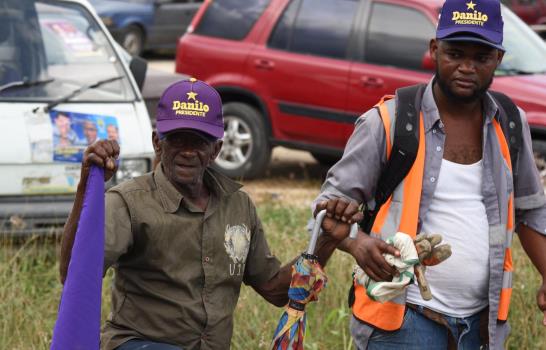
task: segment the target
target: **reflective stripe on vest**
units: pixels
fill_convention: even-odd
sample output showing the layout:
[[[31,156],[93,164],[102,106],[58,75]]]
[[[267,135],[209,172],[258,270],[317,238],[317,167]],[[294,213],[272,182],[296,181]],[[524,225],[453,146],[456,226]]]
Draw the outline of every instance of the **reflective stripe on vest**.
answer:
[[[418,215],[421,197],[425,155],[425,142],[423,114],[420,113],[419,145],[415,161],[407,176],[398,186],[378,212],[371,234],[379,236],[384,240],[398,231],[406,233],[412,237],[416,237],[418,222]],[[395,330],[401,327],[405,310],[405,297],[400,297],[388,302],[382,303],[371,300],[363,287],[355,282],[355,301],[353,305],[353,313],[357,318],[378,328],[390,331]],[[395,124],[395,118],[392,119],[385,102],[389,97],[385,97],[378,106],[387,138],[387,156],[390,156],[390,151],[392,147],[391,126]]]
[[[406,178],[400,183],[393,193],[381,208],[377,216],[372,229],[372,234],[380,237],[384,240],[398,231],[403,232],[414,238],[417,234],[419,211],[421,196],[424,169],[425,151],[424,119],[421,111],[420,117],[419,144],[416,159]],[[405,295],[401,295],[393,300],[383,303],[374,301],[367,296],[365,288],[354,281],[355,300],[352,309],[355,317],[375,327],[388,331],[393,331],[398,329],[402,326],[405,309]],[[508,221],[506,227],[506,250],[504,264],[503,286],[500,297],[498,316],[498,320],[506,320],[510,301],[512,272],[511,245],[514,222],[513,197],[512,192],[508,207]],[[393,97],[386,95],[377,106],[384,125],[386,135],[387,157],[390,156],[390,151],[392,147],[393,131],[390,127],[396,123],[394,111],[389,112],[386,101]],[[501,148],[502,154],[511,171],[511,166],[508,145],[498,122],[494,119],[493,123]]]
[[[500,296],[498,314],[497,318],[503,321],[507,320],[512,290],[512,274],[513,268],[511,246],[514,229],[514,208],[513,204],[514,198],[514,193],[512,192],[509,199],[508,208],[507,222],[506,226],[505,253],[503,268],[503,276],[502,287]],[[502,154],[511,172],[512,170],[509,148],[499,123],[494,118],[493,123]]]

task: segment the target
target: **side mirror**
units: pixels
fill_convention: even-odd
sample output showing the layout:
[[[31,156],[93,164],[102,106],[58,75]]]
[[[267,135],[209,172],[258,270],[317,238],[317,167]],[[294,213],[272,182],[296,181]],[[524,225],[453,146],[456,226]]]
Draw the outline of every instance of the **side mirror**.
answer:
[[[133,56],[130,61],[129,66],[131,72],[135,80],[140,91],[142,91],[144,84],[146,75],[147,67],[147,61],[137,56]]]
[[[435,69],[435,64],[430,55],[430,53],[428,49],[424,54],[422,59],[421,66],[422,69],[428,71],[434,71]]]

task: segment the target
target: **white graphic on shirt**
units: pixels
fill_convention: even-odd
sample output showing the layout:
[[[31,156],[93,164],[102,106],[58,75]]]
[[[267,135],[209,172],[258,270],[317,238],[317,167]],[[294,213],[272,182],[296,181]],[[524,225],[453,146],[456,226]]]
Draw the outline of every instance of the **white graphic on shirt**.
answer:
[[[231,226],[226,224],[226,227],[224,245],[227,253],[233,262],[233,264],[230,263],[230,275],[241,275],[244,271],[244,267],[249,249],[250,241],[250,231],[245,224]]]

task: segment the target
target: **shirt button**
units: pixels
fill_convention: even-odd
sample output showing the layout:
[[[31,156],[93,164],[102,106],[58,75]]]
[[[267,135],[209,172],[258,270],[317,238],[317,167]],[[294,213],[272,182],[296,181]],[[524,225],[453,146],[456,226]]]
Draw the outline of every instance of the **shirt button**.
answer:
[[[205,257],[204,261],[207,262],[211,261],[209,260],[211,259],[207,256],[208,257]]]
[[[441,146],[437,146],[436,149],[436,151],[440,152],[442,149],[442,147]]]
[[[431,182],[435,182],[436,180],[436,178],[435,177],[431,177],[430,180]]]
[[[436,134],[438,132],[436,131],[438,130],[434,129],[432,130],[433,134]]]

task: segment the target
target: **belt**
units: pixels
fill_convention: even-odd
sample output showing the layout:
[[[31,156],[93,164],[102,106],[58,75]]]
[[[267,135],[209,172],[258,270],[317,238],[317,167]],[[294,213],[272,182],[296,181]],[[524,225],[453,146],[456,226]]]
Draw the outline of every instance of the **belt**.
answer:
[[[418,312],[430,320],[439,324],[445,327],[449,334],[448,339],[448,343],[447,350],[456,350],[458,346],[458,341],[455,336],[452,332],[448,322],[445,315],[441,313],[437,312],[426,307],[410,303],[406,303],[407,307]],[[480,348],[487,348],[488,343],[488,319],[489,309],[488,307],[478,313],[480,314],[480,319],[479,330],[481,342],[482,343]]]

